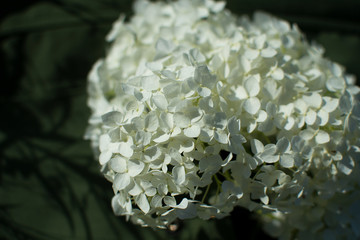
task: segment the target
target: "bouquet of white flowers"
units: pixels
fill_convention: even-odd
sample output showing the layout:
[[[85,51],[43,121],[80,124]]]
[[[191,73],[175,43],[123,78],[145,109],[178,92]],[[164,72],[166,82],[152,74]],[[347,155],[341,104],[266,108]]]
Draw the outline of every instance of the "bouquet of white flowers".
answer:
[[[324,51],[321,47],[307,42],[297,26],[260,12],[255,14],[252,21],[246,17],[238,18],[223,8],[226,3],[209,0],[181,0],[167,3],[138,0],[135,5],[135,14],[127,23],[121,15],[106,38],[112,44],[106,57],[96,62],[89,76],[88,88],[89,96],[88,103],[92,111],[86,136],[91,142],[105,177],[112,182],[115,195],[111,201],[115,214],[122,215],[141,225],[164,228],[178,218],[183,219],[198,217],[204,219],[225,217],[238,205],[261,215],[266,232],[282,239],[354,239],[360,237],[360,176],[359,169],[360,123],[359,90],[353,77],[344,73],[343,67],[322,57]]]

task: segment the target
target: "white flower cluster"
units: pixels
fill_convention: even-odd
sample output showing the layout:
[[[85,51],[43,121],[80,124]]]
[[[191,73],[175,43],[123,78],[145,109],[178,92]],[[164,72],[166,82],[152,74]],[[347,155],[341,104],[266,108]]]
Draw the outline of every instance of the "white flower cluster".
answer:
[[[245,17],[239,19],[224,9],[224,3],[211,0],[181,0],[167,3],[138,0],[135,5],[135,14],[128,23],[121,17],[106,38],[111,44],[107,57],[96,62],[89,76],[89,105],[92,112],[86,137],[91,140],[105,177],[112,182],[115,195],[111,201],[115,214],[124,215],[142,226],[165,227],[177,218],[184,219],[198,217],[204,219],[225,217],[236,205],[259,212],[263,218],[266,230],[271,234],[282,239],[354,239],[360,237],[360,170],[359,166],[360,126],[359,88],[354,85],[354,78],[344,73],[343,67],[322,57],[323,51],[319,46],[309,44],[296,26],[263,13],[256,13],[252,21]]]

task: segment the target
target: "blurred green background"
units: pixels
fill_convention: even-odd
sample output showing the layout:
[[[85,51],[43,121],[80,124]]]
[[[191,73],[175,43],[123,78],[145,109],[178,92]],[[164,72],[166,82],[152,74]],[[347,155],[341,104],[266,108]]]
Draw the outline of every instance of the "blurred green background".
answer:
[[[110,205],[110,201],[113,194],[110,183],[101,176],[98,164],[93,158],[89,142],[82,140],[90,112],[86,105],[86,77],[93,63],[105,54],[106,48],[104,37],[121,11],[130,17],[132,1],[118,0],[16,0],[2,2],[0,13],[0,65],[1,93],[0,100],[2,113],[0,119],[0,239],[139,239],[271,239],[264,235],[256,221],[247,211],[237,208],[229,218],[208,221],[192,220],[181,223],[178,231],[174,232],[153,230],[139,227],[127,222],[121,217],[114,217]],[[256,10],[263,10],[298,24],[309,40],[317,42],[326,48],[326,56],[344,65],[349,73],[353,73],[360,79],[359,59],[360,55],[360,0],[321,0],[317,1],[303,0],[233,0],[228,2],[227,7],[237,14],[250,14]]]

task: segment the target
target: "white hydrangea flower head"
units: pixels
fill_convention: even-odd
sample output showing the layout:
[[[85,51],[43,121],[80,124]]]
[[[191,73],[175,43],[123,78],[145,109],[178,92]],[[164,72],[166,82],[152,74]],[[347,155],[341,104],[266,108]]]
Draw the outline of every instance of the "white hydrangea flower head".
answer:
[[[89,76],[88,90],[89,94],[88,104],[92,111],[86,136],[91,142],[105,177],[113,183],[114,196],[111,203],[116,215],[123,215],[140,225],[164,228],[178,218],[183,219],[198,217],[204,219],[226,217],[236,205],[261,213],[267,232],[282,239],[319,239],[323,236],[327,239],[354,239],[360,237],[359,198],[360,174],[359,170],[360,124],[359,90],[353,77],[346,74],[343,67],[324,58],[322,48],[308,43],[297,26],[260,12],[254,14],[253,21],[246,17],[239,18],[224,9],[225,3],[211,0],[180,0],[166,3],[138,0],[135,4],[135,14],[127,23],[121,15],[106,38],[111,45],[106,57],[96,62]]]

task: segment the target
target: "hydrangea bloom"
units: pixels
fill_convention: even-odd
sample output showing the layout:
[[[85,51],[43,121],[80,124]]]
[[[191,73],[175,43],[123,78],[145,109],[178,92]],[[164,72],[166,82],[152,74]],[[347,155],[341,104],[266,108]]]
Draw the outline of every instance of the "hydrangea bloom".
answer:
[[[121,15],[106,38],[111,44],[107,57],[96,62],[89,76],[88,103],[92,112],[86,137],[92,140],[92,145],[106,178],[113,183],[114,196],[111,202],[114,212],[144,226],[165,227],[177,218],[184,219],[196,217],[204,219],[225,217],[237,205],[261,214],[266,229],[271,235],[285,239],[354,239],[360,237],[359,148],[360,125],[359,88],[355,86],[353,77],[344,73],[342,66],[323,58],[323,50],[320,46],[309,44],[296,26],[263,13],[256,13],[251,21],[246,17],[239,18],[224,9],[224,3],[211,0],[181,0],[167,3],[138,0],[135,5],[135,14],[128,23]]]

